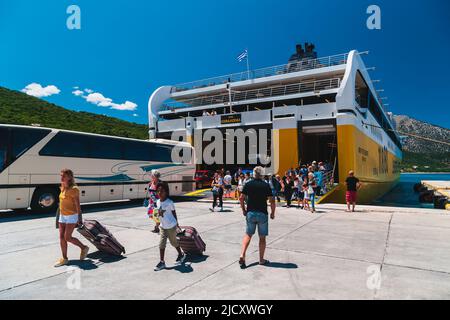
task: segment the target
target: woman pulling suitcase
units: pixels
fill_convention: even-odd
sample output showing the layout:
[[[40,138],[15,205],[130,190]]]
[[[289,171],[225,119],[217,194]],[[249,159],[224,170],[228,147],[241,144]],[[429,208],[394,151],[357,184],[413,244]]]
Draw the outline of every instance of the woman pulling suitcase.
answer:
[[[58,220],[60,244],[62,253],[62,258],[58,260],[54,267],[61,267],[68,264],[68,257],[67,253],[68,249],[68,243],[75,245],[81,249],[80,256],[80,260],[84,260],[89,252],[89,247],[86,246],[77,239],[72,236],[73,232],[77,226],[81,225],[83,221],[82,217],[79,194],[79,190],[75,183],[73,171],[67,169],[61,170],[61,192],[59,198],[59,220]]]

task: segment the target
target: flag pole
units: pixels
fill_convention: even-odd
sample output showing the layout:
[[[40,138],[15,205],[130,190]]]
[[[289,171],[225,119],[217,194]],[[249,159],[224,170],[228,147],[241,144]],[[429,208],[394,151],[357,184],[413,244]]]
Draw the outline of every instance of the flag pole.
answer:
[[[247,58],[246,56],[247,64],[248,80],[250,80],[250,71],[249,58],[249,54],[248,49],[246,49],[247,53]]]

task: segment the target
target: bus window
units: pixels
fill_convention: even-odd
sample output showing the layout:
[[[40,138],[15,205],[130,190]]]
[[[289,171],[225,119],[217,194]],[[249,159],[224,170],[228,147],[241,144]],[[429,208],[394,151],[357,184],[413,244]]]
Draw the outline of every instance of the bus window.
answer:
[[[12,136],[12,159],[13,161],[17,159],[36,144],[40,141],[52,131],[44,129],[25,128],[11,128]]]
[[[153,144],[152,153],[154,159],[155,157],[154,161],[165,162],[172,162],[172,152],[173,146],[165,145],[159,145]]]
[[[90,155],[89,150],[89,140],[93,138],[85,135],[64,132],[60,132],[38,153],[42,156],[68,157],[81,158],[89,158]]]
[[[6,169],[7,165],[7,157],[8,137],[8,133],[7,129],[1,128],[0,129],[0,173],[4,171]]]
[[[162,145],[153,143],[145,142],[129,141],[125,141],[124,146],[124,157],[126,160],[143,161],[168,162],[172,162],[171,155],[172,150],[173,146],[167,145]]]
[[[104,137],[90,137],[91,150],[90,157],[98,159],[119,159],[117,160],[123,159],[123,144],[121,139],[112,138]]]
[[[93,136],[64,132],[60,132],[38,153],[42,156],[68,157],[81,158],[104,159],[134,161],[139,161],[172,162],[172,152],[173,146],[142,141],[138,141],[116,138]]]

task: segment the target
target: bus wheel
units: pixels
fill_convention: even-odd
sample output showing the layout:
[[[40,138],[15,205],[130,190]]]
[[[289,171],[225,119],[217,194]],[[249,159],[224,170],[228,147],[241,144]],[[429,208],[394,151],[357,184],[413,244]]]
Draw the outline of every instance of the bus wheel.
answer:
[[[37,188],[34,193],[31,204],[31,208],[33,212],[43,213],[47,213],[56,212],[58,205],[59,201],[58,196],[59,193],[57,189],[49,188]]]

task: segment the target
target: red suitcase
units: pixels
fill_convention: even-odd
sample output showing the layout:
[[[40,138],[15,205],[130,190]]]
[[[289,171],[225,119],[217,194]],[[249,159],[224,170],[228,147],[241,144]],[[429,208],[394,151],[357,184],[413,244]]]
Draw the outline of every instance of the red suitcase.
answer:
[[[195,228],[187,226],[184,226],[179,228],[185,231],[180,233],[176,236],[184,253],[191,255],[202,255],[206,249],[206,245],[200,236]]]
[[[93,220],[84,220],[83,225],[76,230],[93,244],[99,251],[107,253],[112,255],[119,256],[125,253],[125,249],[106,228],[97,221]]]

